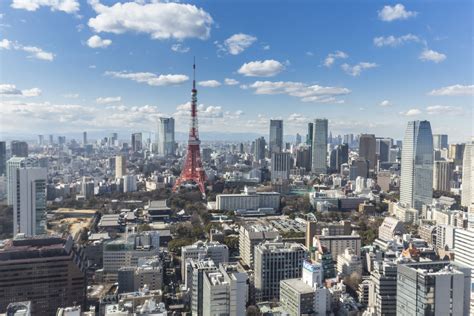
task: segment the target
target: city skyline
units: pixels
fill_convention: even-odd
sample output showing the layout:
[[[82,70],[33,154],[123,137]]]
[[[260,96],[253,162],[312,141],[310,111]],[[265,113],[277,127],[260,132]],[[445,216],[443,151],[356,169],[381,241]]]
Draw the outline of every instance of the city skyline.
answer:
[[[453,3],[434,2],[428,7],[421,2],[345,3],[334,4],[302,2],[293,10],[287,2],[276,3],[269,9],[266,3],[254,3],[251,14],[244,3],[152,3],[147,1],[118,3],[100,2],[14,0],[0,3],[0,53],[3,71],[0,86],[2,114],[0,133],[7,137],[42,134],[103,133],[114,130],[124,134],[140,131],[154,131],[159,116],[173,116],[176,121],[176,131],[185,133],[189,127],[188,120],[192,57],[196,55],[200,128],[203,133],[251,133],[267,135],[270,119],[283,119],[285,135],[305,134],[307,123],[319,117],[327,117],[332,134],[369,133],[401,139],[407,122],[411,120],[430,120],[434,133],[448,134],[451,142],[465,142],[472,134],[472,60],[472,32],[466,32],[472,19],[472,3],[460,1]],[[171,28],[167,22],[172,18],[181,21]],[[279,23],[284,12],[291,23]],[[144,11],[147,15],[141,21],[136,17]]]

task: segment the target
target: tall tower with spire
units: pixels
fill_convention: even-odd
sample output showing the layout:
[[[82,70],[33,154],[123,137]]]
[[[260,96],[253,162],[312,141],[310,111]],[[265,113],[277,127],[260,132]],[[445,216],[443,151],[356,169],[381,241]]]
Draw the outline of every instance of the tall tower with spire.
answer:
[[[197,105],[197,93],[195,75],[196,64],[194,60],[193,67],[193,83],[191,105],[191,120],[188,143],[187,152],[184,165],[180,176],[177,180],[174,187],[175,192],[183,184],[187,182],[194,182],[199,188],[202,194],[205,195],[205,187],[206,175],[202,163],[200,151],[200,142],[198,130]]]

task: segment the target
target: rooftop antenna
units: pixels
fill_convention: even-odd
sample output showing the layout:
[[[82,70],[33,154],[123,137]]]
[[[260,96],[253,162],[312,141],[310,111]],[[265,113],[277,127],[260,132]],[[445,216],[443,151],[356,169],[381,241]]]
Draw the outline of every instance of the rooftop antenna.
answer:
[[[196,68],[195,61],[195,55],[193,58],[193,90],[195,90],[195,74],[196,70],[195,72]]]

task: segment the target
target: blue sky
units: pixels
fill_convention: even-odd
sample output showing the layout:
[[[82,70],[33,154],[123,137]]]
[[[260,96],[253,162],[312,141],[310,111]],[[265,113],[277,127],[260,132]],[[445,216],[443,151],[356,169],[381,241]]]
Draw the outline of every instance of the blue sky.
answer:
[[[175,116],[177,131],[187,131],[193,56],[196,56],[201,130],[209,132],[251,132],[267,134],[270,118],[283,118],[285,134],[305,133],[307,122],[317,117],[327,117],[332,134],[368,132],[401,139],[408,120],[430,119],[434,133],[448,133],[451,141],[466,141],[473,133],[473,2],[469,1],[246,1],[164,2],[142,0],[133,2],[61,0],[7,0],[0,2],[0,87],[1,105],[0,132],[4,135],[115,131],[122,133],[154,130],[159,115]]]

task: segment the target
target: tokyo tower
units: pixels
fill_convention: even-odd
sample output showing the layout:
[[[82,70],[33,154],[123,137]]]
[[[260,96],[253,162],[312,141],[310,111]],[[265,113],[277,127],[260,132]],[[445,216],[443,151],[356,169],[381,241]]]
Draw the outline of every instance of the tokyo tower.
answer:
[[[184,165],[180,176],[177,180],[173,189],[175,191],[183,184],[187,182],[194,182],[199,188],[204,197],[205,193],[205,187],[206,175],[202,163],[200,151],[200,142],[198,130],[197,105],[197,93],[195,77],[195,71],[196,67],[194,61],[193,66],[193,84],[191,102],[191,118],[188,143],[187,152]]]

